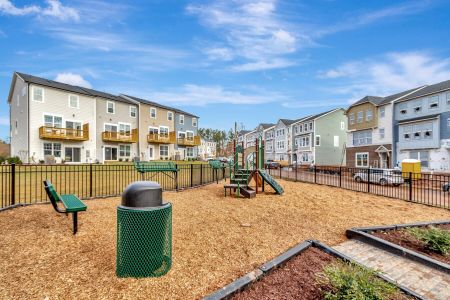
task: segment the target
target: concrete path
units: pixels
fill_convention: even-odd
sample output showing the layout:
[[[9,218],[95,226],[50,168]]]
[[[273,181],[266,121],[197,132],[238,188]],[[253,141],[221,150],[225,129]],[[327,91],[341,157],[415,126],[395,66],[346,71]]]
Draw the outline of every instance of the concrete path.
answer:
[[[387,277],[406,287],[427,299],[446,300],[450,300],[450,275],[398,255],[393,254],[389,252],[355,239],[352,239],[332,248],[352,258],[363,265],[376,270],[382,273]]]

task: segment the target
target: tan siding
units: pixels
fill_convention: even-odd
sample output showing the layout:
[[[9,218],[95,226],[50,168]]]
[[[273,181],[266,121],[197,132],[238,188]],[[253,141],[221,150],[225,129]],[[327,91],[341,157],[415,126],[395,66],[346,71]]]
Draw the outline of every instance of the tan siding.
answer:
[[[346,113],[348,120],[348,129],[351,130],[359,130],[377,127],[378,125],[378,111],[376,106],[371,103],[364,103],[350,108]],[[363,111],[363,119],[362,123],[358,123],[357,120],[357,115],[359,111]],[[372,112],[372,120],[370,121],[366,121],[366,117],[367,111],[369,108]],[[355,121],[353,125],[350,122],[350,116],[353,112],[354,116]]]

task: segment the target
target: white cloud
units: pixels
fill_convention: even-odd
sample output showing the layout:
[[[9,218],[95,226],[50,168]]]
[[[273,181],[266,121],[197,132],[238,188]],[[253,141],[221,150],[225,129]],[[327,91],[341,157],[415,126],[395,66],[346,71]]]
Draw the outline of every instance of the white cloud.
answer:
[[[286,101],[288,100],[286,96],[258,88],[248,88],[245,92],[234,90],[230,90],[218,85],[212,86],[204,86],[192,84],[186,84],[178,88],[171,89],[171,91],[165,92],[155,92],[147,94],[146,97],[150,99],[157,99],[163,103],[166,102],[171,104],[182,105],[203,106],[213,104],[235,104],[239,105],[244,104],[254,105],[279,101]]]
[[[335,68],[318,73],[319,78],[338,80],[340,85],[334,91],[341,94],[346,94],[352,97],[357,98],[367,95],[372,95],[383,96],[394,93],[413,88],[426,84],[432,84],[450,79],[450,58],[445,58],[437,57],[425,52],[397,52],[383,55],[384,56],[345,63]]]
[[[60,82],[72,85],[90,88],[92,87],[92,85],[80,75],[78,74],[68,72],[66,73],[58,73],[54,80]]]
[[[0,0],[0,12],[4,14],[18,16],[31,15],[29,14],[35,15],[39,17],[53,17],[62,21],[73,20],[78,21],[80,17],[78,11],[74,8],[65,6],[58,0],[46,0],[47,7],[43,7],[35,5],[31,5],[25,6],[20,8],[15,6],[11,1],[7,0]]]
[[[290,61],[288,55],[296,52],[299,48],[299,36],[294,33],[293,25],[283,21],[281,16],[276,12],[277,4],[276,0],[228,1],[219,0],[207,5],[189,5],[186,10],[191,14],[198,16],[202,24],[218,33],[218,37],[225,46],[217,48],[206,48],[205,52],[211,60],[236,60],[231,69],[235,71],[251,71],[286,67],[295,65],[295,61]]]

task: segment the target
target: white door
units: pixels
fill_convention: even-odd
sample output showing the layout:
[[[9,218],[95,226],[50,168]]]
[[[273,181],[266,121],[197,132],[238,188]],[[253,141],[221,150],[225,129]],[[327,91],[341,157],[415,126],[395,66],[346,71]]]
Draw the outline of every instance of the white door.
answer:
[[[155,151],[154,146],[150,145],[148,148],[148,154],[149,160],[154,160],[155,158]]]

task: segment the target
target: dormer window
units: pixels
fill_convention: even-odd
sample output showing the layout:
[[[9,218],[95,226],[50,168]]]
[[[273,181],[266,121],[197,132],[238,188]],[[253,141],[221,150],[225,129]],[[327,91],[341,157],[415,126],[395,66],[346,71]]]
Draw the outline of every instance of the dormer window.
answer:
[[[439,106],[439,96],[434,96],[429,99],[429,109],[437,109]]]

